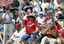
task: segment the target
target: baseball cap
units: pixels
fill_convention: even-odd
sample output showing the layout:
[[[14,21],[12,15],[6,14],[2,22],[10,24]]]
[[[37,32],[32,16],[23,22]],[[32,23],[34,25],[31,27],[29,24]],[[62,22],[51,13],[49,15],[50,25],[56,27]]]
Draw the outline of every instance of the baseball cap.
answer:
[[[16,27],[21,27],[21,25],[22,24],[18,23],[17,22]]]

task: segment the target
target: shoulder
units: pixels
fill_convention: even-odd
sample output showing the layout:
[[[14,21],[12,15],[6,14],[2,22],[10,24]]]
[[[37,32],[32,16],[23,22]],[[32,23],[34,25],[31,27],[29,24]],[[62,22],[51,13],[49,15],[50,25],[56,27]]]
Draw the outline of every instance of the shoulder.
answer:
[[[39,19],[39,17],[35,18],[38,19]]]
[[[44,20],[46,17],[43,17]]]
[[[13,13],[10,13],[10,15],[13,15]]]
[[[33,22],[36,24],[38,24],[38,22],[36,21]]]
[[[4,16],[6,13],[3,13]]]
[[[17,29],[16,31],[12,34],[16,34],[17,33]]]
[[[6,13],[3,13],[2,18],[4,17]]]

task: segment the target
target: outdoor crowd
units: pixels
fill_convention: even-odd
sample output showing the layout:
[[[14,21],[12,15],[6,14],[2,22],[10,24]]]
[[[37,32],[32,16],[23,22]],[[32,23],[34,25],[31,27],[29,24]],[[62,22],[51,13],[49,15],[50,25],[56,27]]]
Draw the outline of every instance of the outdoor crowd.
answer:
[[[10,8],[8,7],[6,7],[5,12],[2,16],[2,19],[0,21],[0,41],[4,43],[2,44],[14,44],[12,43],[17,44],[64,44],[64,29],[58,22],[59,19],[64,19],[64,14],[63,16],[64,12],[64,7],[63,9],[64,5],[63,6],[64,3],[62,2],[59,1],[61,0],[55,0],[57,1],[51,0],[46,0],[38,1],[40,0],[35,0],[28,2],[25,0],[24,1],[24,2],[21,6],[23,7],[21,8],[22,10],[20,14],[19,11],[15,9],[15,14],[17,15],[17,19],[15,21],[14,16],[14,15],[11,11],[10,13]]]

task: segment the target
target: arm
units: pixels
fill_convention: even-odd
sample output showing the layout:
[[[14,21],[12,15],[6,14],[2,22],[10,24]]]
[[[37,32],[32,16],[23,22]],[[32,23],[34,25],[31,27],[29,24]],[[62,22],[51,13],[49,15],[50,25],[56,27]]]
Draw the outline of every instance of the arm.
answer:
[[[13,16],[12,18],[8,13],[10,20],[12,20]],[[13,15],[12,13],[11,15]]]
[[[2,18],[4,19],[2,20],[6,20],[6,13],[4,13]]]
[[[2,42],[2,37],[0,33],[0,39]]]
[[[12,42],[14,41],[11,39],[10,39],[5,43],[8,44]]]
[[[38,31],[38,27],[36,27],[36,31],[33,33],[37,33]]]
[[[39,28],[38,27],[38,23],[36,21],[34,27],[35,25],[35,32],[32,33],[37,33]]]
[[[47,35],[48,30],[51,29],[52,23],[50,23],[52,22],[48,23],[48,27],[41,33],[45,35],[46,33]]]
[[[21,21],[22,19],[22,23],[25,24],[25,22],[22,16],[16,11],[20,19]]]
[[[54,31],[50,30],[51,33],[55,38],[57,35],[56,31]]]

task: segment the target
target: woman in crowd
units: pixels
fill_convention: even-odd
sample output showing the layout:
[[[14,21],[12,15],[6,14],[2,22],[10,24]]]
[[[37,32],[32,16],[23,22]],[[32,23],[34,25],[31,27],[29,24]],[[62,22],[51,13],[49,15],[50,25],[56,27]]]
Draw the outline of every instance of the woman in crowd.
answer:
[[[30,13],[32,14],[27,15],[27,20],[25,20],[21,17],[19,13],[18,12],[18,16],[19,16],[23,23],[26,27],[26,34],[20,39],[25,43],[23,44],[27,44],[27,39],[30,38],[31,38],[32,44],[36,44],[36,35],[38,31],[38,22],[37,24],[36,19],[34,15],[35,14]]]
[[[41,30],[43,38],[42,39],[41,44],[57,44],[57,40],[56,39],[58,35],[58,30],[57,32],[56,27],[53,15],[52,14],[49,10],[47,13],[48,15],[45,20],[45,25],[43,27],[42,32]]]

